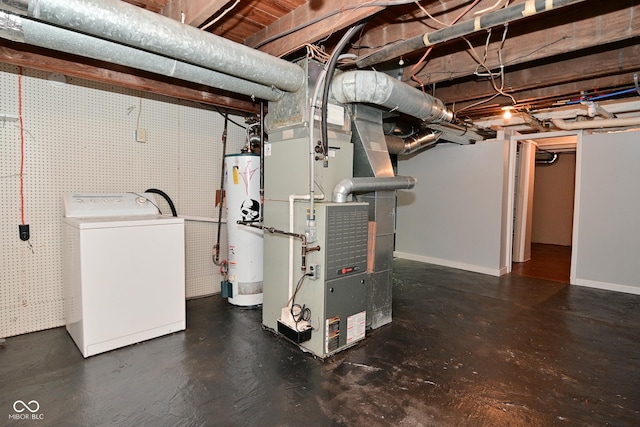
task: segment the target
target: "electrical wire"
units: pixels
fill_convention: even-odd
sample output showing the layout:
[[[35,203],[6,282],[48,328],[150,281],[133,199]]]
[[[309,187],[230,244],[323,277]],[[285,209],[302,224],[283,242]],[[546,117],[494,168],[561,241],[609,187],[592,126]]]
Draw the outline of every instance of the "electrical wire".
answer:
[[[330,54],[326,53],[323,46],[318,46],[308,43],[304,45],[307,49],[307,59],[313,59],[317,60],[322,63],[326,63],[330,60],[331,56]]]
[[[24,185],[25,154],[25,141],[24,130],[23,107],[23,95],[22,84],[23,70],[22,66],[19,66],[18,79],[18,102],[21,142],[21,159],[19,179],[20,185],[21,216],[21,224],[25,226],[25,208]]]
[[[485,13],[492,12],[500,8],[500,4],[505,0],[497,0],[497,1],[494,5],[478,11],[473,14],[476,15],[480,15]],[[505,7],[508,6],[509,0],[507,0],[507,5],[506,3]]]
[[[421,67],[433,48],[433,46],[430,46],[425,53],[417,63],[410,69],[411,75],[411,79],[417,82],[420,86],[424,92],[424,84],[420,80],[415,74],[416,70]],[[451,23],[446,25],[448,27],[452,26],[462,18],[468,12],[481,1],[479,0],[474,0],[471,4],[464,9]]]
[[[300,278],[292,295],[290,301],[291,304],[290,309],[290,313],[295,323],[297,332],[303,332],[298,329],[298,324],[303,321],[309,322],[311,318],[311,311],[305,304],[301,305],[295,303],[295,298],[303,283],[306,278],[312,274],[306,273]],[[294,313],[294,308],[298,309],[296,313]]]
[[[485,46],[485,52],[483,58],[480,58],[472,44],[467,39],[463,37],[463,40],[470,46],[470,54],[478,64],[476,71],[476,76],[478,68],[484,68],[488,73],[481,75],[489,78],[496,93],[488,98],[469,105],[455,112],[457,114],[468,109],[472,108],[490,101],[501,95],[511,98],[513,105],[517,105],[518,101],[511,94],[504,92],[504,66],[502,58],[502,49],[507,36],[508,24],[505,24],[500,44],[498,48],[498,54],[500,70],[497,74],[492,72],[486,65],[486,61],[488,54],[488,48],[491,35],[491,29],[487,30],[488,34]],[[501,83],[499,88],[495,79],[497,75],[500,79]]]
[[[214,108],[217,112],[231,123],[243,129],[246,129],[246,126],[240,124],[236,122],[229,118],[227,113],[223,113],[217,106],[214,106]]]
[[[236,0],[235,3],[224,11],[217,17],[213,20],[202,27],[199,29],[204,30],[205,30],[217,22],[221,19],[229,12],[237,6],[240,1],[241,0]]]
[[[139,91],[139,106],[136,123],[136,129],[139,129],[140,125],[140,121],[142,106],[142,93],[143,92]]]
[[[420,9],[424,14],[434,21],[443,26],[446,27],[449,25],[439,20],[433,16],[417,1],[415,1],[415,3]]]

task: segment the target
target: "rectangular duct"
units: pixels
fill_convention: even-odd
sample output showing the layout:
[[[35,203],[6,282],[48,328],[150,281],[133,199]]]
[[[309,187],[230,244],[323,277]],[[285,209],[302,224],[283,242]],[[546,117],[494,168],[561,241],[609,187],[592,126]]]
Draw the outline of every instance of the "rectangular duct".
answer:
[[[368,270],[367,327],[375,329],[391,322],[392,318],[392,265],[394,244],[395,212],[396,199],[394,190],[381,190],[357,195],[358,201],[369,203],[369,221],[373,224],[370,228],[370,257]],[[362,104],[352,104],[353,116],[352,120],[354,151],[354,177],[394,177],[394,173],[390,157],[388,152],[382,127],[382,111],[376,108]]]

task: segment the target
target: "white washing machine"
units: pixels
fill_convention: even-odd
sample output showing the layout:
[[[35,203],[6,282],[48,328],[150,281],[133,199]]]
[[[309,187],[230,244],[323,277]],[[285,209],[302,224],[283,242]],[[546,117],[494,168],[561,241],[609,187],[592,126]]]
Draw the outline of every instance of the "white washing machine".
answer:
[[[63,258],[64,308],[66,328],[85,358],[86,357],[186,329],[184,219],[160,215],[153,194],[116,193],[64,194],[65,216],[63,220]]]

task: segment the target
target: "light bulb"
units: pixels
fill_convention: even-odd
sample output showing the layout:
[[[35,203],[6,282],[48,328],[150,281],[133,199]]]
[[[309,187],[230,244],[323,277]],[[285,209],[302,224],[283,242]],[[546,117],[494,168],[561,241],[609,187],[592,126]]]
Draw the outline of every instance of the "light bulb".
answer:
[[[512,111],[514,107],[512,106],[505,106],[501,108],[503,112],[503,118],[506,120],[510,119],[512,116]]]

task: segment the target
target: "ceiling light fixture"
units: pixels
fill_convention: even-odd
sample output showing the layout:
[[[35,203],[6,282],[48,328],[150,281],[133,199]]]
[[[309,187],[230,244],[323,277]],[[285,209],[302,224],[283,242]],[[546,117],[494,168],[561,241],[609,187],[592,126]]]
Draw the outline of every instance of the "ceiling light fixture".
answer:
[[[503,118],[507,120],[511,118],[512,116],[512,110],[514,110],[514,107],[512,106],[505,106],[500,109],[503,111]]]

